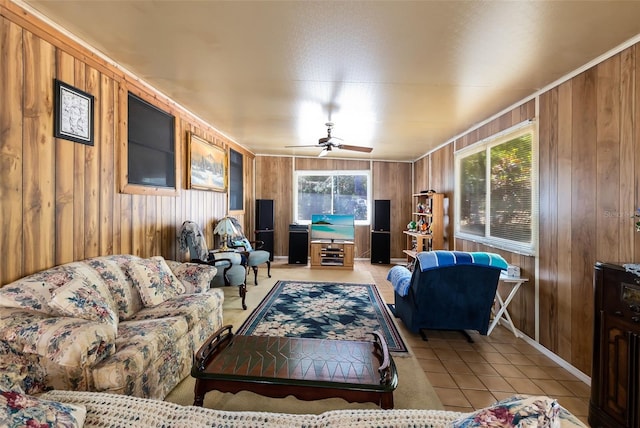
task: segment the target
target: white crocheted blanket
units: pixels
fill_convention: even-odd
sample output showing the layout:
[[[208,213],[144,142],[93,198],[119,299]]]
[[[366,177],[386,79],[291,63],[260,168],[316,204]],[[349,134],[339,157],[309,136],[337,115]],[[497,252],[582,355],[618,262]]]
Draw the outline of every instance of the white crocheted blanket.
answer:
[[[40,396],[40,398],[66,403],[82,405],[86,407],[87,415],[84,427],[88,428],[127,427],[159,427],[184,428],[217,427],[233,428],[270,427],[277,428],[300,427],[312,428],[347,427],[361,428],[368,427],[419,427],[442,428],[450,427],[451,422],[462,415],[461,413],[437,410],[376,410],[372,409],[354,410],[335,410],[316,415],[305,414],[301,415],[263,412],[233,412],[190,406],[183,406],[167,402],[121,395],[89,392],[51,391]]]

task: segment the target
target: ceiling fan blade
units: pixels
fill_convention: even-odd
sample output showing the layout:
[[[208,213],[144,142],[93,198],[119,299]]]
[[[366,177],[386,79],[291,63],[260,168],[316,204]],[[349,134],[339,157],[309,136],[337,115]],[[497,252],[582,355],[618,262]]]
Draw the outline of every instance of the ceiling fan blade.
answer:
[[[319,144],[314,144],[312,145],[301,145],[283,146],[286,148],[307,148],[311,147],[316,148],[322,146]]]
[[[341,145],[337,146],[341,149],[355,151],[370,153],[373,149],[370,147],[357,146],[341,144]]]

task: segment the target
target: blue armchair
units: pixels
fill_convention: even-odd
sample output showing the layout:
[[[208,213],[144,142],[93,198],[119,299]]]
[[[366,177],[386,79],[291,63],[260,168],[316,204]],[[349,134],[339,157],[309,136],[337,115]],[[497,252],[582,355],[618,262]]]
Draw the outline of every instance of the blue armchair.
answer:
[[[233,217],[229,217],[238,232],[238,235],[229,237],[229,242],[226,244],[230,247],[242,250],[247,258],[247,266],[252,268],[254,275],[254,284],[258,286],[258,266],[264,263],[267,265],[267,277],[271,277],[270,271],[271,265],[270,263],[271,255],[268,251],[261,249],[264,244],[264,241],[249,241],[245,236],[243,232],[242,227],[237,219]]]
[[[396,266],[391,269],[387,277],[394,287],[394,306],[395,316],[400,318],[410,331],[421,334],[424,340],[427,340],[425,329],[434,330],[461,330],[471,343],[471,337],[463,330],[476,330],[483,335],[487,334],[492,308],[501,271],[507,269],[507,263],[501,256],[491,253],[475,253],[438,250],[434,251],[418,253],[413,273],[403,266]]]
[[[218,271],[211,282],[211,287],[226,286],[238,286],[241,299],[242,309],[248,309],[245,302],[246,294],[246,262],[241,254],[232,250],[227,252],[217,251],[209,251],[207,247],[206,242],[199,226],[192,221],[185,221],[181,227],[179,239],[180,245],[180,249],[183,251],[189,250],[191,262],[208,264],[216,267]]]

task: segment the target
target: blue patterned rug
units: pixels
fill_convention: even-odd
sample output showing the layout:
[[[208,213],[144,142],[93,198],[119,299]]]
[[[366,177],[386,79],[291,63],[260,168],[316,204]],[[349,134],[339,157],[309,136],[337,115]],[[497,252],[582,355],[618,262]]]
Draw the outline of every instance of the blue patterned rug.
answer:
[[[243,335],[274,336],[369,341],[374,340],[370,333],[376,330],[381,331],[385,338],[390,352],[407,352],[407,348],[374,284],[363,284],[293,281],[278,281],[273,288],[237,331],[236,334]]]

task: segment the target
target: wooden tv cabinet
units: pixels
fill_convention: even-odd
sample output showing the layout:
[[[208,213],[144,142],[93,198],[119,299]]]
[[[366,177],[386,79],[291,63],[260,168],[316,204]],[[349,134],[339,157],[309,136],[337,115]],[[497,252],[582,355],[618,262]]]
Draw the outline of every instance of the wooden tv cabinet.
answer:
[[[311,241],[310,249],[311,255],[311,269],[317,269],[323,268],[328,269],[348,269],[352,270],[354,265],[354,243],[349,241],[341,242],[319,241]]]

